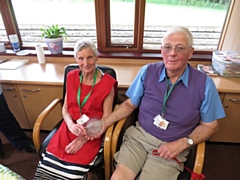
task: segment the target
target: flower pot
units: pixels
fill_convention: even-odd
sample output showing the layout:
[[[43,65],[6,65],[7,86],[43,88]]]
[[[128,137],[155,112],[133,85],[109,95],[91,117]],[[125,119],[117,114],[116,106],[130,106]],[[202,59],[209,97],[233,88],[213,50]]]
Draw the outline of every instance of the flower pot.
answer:
[[[51,54],[61,54],[62,52],[63,41],[63,37],[59,37],[61,38],[49,39],[50,38],[45,38],[45,41],[47,45],[49,50],[50,50]]]

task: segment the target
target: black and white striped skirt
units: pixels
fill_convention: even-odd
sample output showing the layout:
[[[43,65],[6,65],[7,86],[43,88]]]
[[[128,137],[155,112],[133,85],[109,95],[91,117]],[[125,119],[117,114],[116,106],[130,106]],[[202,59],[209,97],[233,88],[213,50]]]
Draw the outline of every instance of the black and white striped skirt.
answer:
[[[97,157],[96,155],[95,159],[88,165],[84,165],[71,163],[63,161],[59,159],[52,154],[48,152],[46,152],[42,154],[43,158],[39,163],[34,177],[33,180],[83,180],[87,179],[87,173],[93,165]],[[101,147],[99,153],[103,150]]]

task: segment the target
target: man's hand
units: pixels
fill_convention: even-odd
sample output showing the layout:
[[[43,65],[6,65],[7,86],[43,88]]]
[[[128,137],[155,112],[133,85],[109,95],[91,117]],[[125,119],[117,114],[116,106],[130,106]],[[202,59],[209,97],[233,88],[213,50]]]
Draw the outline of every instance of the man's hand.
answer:
[[[107,128],[106,124],[103,120],[99,120],[97,124],[96,123],[97,127],[98,128],[94,128],[94,124],[92,125],[91,130],[90,132],[90,128],[88,132],[88,127],[86,127],[86,135],[85,137],[89,140],[93,140],[98,138],[105,132]]]
[[[158,155],[159,156],[164,159],[169,160],[175,158],[177,156],[183,151],[187,148],[189,147],[187,142],[187,138],[181,138],[181,139],[171,142],[166,143],[160,146],[158,150],[157,149]]]

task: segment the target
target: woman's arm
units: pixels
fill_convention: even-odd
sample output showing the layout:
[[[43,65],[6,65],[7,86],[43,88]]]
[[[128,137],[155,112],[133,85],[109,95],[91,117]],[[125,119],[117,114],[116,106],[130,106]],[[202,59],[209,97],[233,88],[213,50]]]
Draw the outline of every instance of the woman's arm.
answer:
[[[113,86],[110,93],[105,99],[103,105],[103,116],[101,117],[104,117],[108,115],[112,112],[113,103],[114,99],[114,88]]]
[[[62,109],[62,114],[63,118],[66,123],[69,130],[69,131],[77,136],[81,135],[85,135],[86,133],[86,132],[85,128],[81,125],[74,122],[72,118],[67,109],[67,94],[65,95],[65,99]]]

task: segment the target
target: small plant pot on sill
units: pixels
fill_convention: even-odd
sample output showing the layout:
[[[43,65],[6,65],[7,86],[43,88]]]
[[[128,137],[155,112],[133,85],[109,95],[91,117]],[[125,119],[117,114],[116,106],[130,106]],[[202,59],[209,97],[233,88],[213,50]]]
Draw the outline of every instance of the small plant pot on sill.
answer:
[[[63,41],[63,37],[59,37],[61,38],[55,38],[51,39],[47,38],[44,38],[49,50],[51,53],[52,54],[60,54],[62,53]]]

